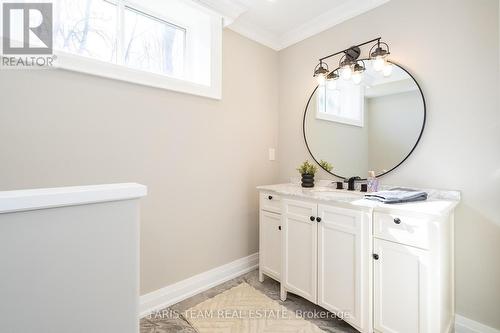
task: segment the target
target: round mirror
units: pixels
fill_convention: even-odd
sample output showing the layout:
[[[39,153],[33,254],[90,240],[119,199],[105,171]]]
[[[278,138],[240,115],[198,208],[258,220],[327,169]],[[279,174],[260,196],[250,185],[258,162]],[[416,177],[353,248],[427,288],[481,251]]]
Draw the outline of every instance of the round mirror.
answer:
[[[424,129],[426,117],[426,110],[424,96],[416,80],[402,67],[394,63],[388,63],[382,71],[374,70],[374,61],[364,59],[365,71],[356,77],[341,72],[340,78],[317,87],[309,99],[304,115],[303,128],[306,145],[313,159],[327,171],[340,178],[358,176],[365,179],[369,171],[375,171],[377,178],[393,170],[403,163],[412,153],[419,141]]]

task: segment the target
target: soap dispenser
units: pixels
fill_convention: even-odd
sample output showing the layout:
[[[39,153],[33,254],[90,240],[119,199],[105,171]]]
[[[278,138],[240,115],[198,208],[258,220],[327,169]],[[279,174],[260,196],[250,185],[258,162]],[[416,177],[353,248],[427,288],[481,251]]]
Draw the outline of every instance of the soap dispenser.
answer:
[[[375,171],[369,171],[367,181],[368,189],[367,187],[368,192],[377,192],[379,188],[379,181],[375,175]]]

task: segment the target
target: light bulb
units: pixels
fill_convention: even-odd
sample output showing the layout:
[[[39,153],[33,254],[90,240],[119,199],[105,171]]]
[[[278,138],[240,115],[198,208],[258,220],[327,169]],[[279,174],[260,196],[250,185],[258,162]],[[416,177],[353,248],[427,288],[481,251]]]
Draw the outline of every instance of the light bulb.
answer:
[[[352,75],[352,71],[351,66],[347,65],[341,68],[341,76],[344,80],[348,80],[351,79]]]
[[[375,71],[382,71],[384,69],[385,61],[384,57],[380,56],[377,56],[374,62],[373,67]]]
[[[356,72],[352,74],[352,78],[353,82],[357,85],[361,83],[362,79],[363,76],[361,72]]]
[[[387,65],[386,63],[383,69],[383,75],[384,77],[388,77],[392,74],[393,68],[392,64],[387,63]]]
[[[332,79],[333,80],[327,80],[327,89],[331,90],[335,90],[337,86],[337,81]]]
[[[326,85],[325,84],[326,79],[324,74],[319,74],[317,77],[317,79],[318,85],[322,86]]]

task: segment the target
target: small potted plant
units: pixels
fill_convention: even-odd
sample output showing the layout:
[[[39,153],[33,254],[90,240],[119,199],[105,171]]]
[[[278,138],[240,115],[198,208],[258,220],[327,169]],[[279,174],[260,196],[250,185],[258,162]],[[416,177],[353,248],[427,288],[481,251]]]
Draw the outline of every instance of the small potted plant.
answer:
[[[310,161],[306,161],[296,170],[298,170],[302,177],[302,187],[309,188],[315,187],[314,186],[314,176],[317,170],[317,167],[309,162]]]
[[[329,163],[329,162],[322,160],[321,160],[319,164],[320,164],[320,165],[325,171],[330,172],[333,168],[332,164]]]

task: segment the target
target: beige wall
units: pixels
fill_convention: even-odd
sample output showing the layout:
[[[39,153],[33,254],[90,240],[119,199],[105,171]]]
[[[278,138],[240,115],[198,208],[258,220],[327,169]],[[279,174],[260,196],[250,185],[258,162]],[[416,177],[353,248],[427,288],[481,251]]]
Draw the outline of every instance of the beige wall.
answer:
[[[276,164],[267,160],[269,147],[277,146],[277,53],[230,31],[225,31],[223,37],[223,100],[219,101],[63,71],[1,71],[0,76],[0,190],[25,188],[124,182],[138,182],[149,186],[149,196],[142,201],[141,244],[141,293],[146,293],[258,251],[258,202],[255,186],[276,180]]]
[[[500,209],[500,113],[498,100],[499,88],[498,75],[499,67],[498,0],[461,1],[445,0],[393,0],[384,5],[279,52],[280,75],[279,154],[279,174],[282,182],[296,175],[295,167],[308,156],[301,134],[301,117],[308,98],[314,87],[312,72],[318,58],[353,44],[381,36],[391,45],[392,59],[407,67],[421,85],[427,101],[428,113],[427,127],[421,142],[412,156],[402,167],[382,179],[382,183],[461,190],[464,198],[456,214],[456,291],[457,313],[500,329]]]

